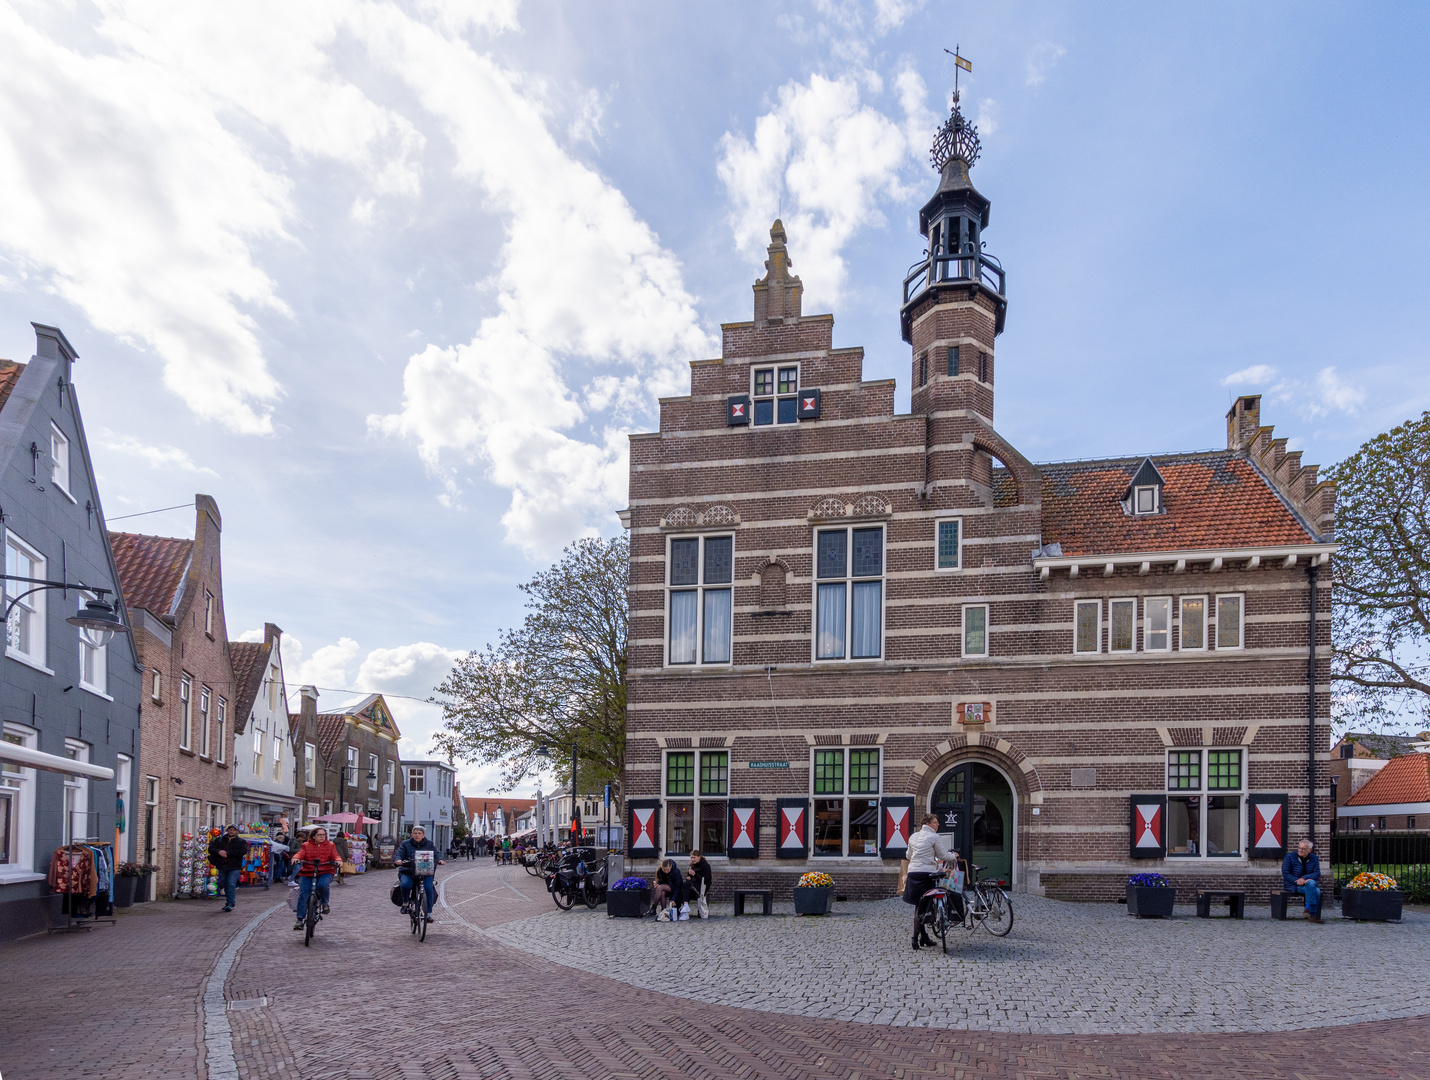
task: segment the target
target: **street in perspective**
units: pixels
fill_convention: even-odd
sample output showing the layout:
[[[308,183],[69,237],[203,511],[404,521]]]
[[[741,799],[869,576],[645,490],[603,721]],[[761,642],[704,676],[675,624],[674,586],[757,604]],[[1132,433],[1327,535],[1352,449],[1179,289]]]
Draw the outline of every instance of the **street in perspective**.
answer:
[[[13,73],[1,85],[0,360],[0,508],[6,636],[0,695],[0,1080],[525,1080],[529,1078],[1430,1078],[1430,374],[1424,190],[1430,15],[1412,7],[1069,9],[1034,1],[990,10],[905,0],[835,0],[713,11],[548,0],[412,5],[379,0],[328,9],[0,8]]]

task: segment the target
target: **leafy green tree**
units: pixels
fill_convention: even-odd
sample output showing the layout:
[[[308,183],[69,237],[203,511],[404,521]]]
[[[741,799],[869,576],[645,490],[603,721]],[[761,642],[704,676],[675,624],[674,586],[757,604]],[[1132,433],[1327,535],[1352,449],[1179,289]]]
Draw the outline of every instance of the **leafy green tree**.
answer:
[[[566,547],[558,563],[520,587],[527,596],[527,614],[520,628],[501,631],[497,644],[472,652],[458,662],[436,691],[445,725],[435,740],[442,752],[472,762],[502,766],[502,790],[509,790],[539,770],[552,767],[559,783],[569,784],[571,745],[577,747],[579,787],[588,792],[610,782],[617,793],[624,763],[625,738],[629,560],[629,542],[623,534],[613,540],[586,538]],[[550,751],[550,760],[535,756],[542,746]]]
[[[1374,438],[1331,471],[1337,486],[1337,538],[1340,548],[1335,560],[1333,615],[1334,653],[1333,677],[1338,683],[1338,713],[1355,714],[1357,726],[1376,720],[1381,726],[1430,713],[1430,411]]]

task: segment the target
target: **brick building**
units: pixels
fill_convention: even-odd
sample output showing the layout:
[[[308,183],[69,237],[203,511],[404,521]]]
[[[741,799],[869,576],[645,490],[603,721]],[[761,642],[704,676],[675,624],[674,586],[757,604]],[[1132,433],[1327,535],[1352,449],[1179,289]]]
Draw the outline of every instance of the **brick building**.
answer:
[[[210,495],[195,496],[196,518],[193,540],[116,532],[109,533],[144,678],[140,715],[141,747],[136,807],[141,858],[160,867],[152,879],[156,897],[172,893],[176,887],[175,866],[183,835],[228,822],[233,783],[231,705],[236,696],[223,605],[220,512]]]
[[[398,742],[401,734],[381,694],[372,694],[335,713],[317,712],[318,690],[312,686],[300,687],[300,713],[290,715],[296,751],[294,790],[301,803],[302,821],[339,812],[361,813],[382,823],[364,828],[371,835],[395,836],[400,825],[406,788],[399,762]]]
[[[1163,871],[1182,889],[1215,882],[1265,896],[1287,841],[1304,835],[1327,802],[1329,587],[1334,491],[1260,420],[1258,397],[1241,397],[1227,415],[1225,450],[1034,465],[995,430],[996,344],[1008,306],[1002,266],[982,248],[990,203],[970,183],[977,138],[956,109],[940,135],[939,186],[918,220],[929,251],[904,283],[900,326],[911,351],[912,412],[895,414],[893,380],[864,380],[861,348],[832,348],[832,315],[805,315],[781,224],[776,221],[751,321],[724,324],[722,356],[692,364],[690,396],[662,400],[659,432],[631,436],[630,508],[621,514],[632,536],[626,796],[629,851],[639,873],[661,852],[679,856],[697,846],[717,861],[717,896],[736,883],[788,888],[799,871],[827,869],[850,897],[891,894],[911,824],[933,809],[959,848],[1014,888],[1061,898],[1117,898],[1130,872]]]

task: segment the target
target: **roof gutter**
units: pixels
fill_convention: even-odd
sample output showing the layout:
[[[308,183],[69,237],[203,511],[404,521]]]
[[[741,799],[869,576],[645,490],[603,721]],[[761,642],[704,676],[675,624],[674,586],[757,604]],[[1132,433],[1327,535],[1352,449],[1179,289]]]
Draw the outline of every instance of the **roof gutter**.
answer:
[[[1218,571],[1228,564],[1244,563],[1244,569],[1250,570],[1275,563],[1288,569],[1297,565],[1318,566],[1327,562],[1338,549],[1338,544],[1329,543],[1277,547],[1202,549],[1097,555],[1041,557],[1035,554],[1031,561],[1041,580],[1047,580],[1053,570],[1067,569],[1071,578],[1084,572],[1101,571],[1104,576],[1112,576],[1118,567],[1137,566],[1140,574],[1148,574],[1153,566],[1171,565],[1176,573],[1184,572],[1191,563],[1207,563],[1209,570]]]
[[[91,779],[106,781],[114,779],[114,770],[106,767],[95,765],[5,742],[0,742],[0,759],[26,767],[57,773],[82,776]]]

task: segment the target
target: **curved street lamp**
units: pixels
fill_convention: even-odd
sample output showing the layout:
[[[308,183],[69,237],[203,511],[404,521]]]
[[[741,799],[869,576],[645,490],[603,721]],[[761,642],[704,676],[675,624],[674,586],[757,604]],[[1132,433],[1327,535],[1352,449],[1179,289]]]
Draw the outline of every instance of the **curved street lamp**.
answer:
[[[0,574],[0,580],[24,582],[36,586],[15,596],[5,607],[4,615],[6,626],[15,605],[27,596],[46,589],[75,590],[80,592],[93,594],[93,599],[87,600],[83,611],[65,620],[69,624],[87,632],[94,647],[105,647],[117,632],[129,633],[130,629],[119,615],[116,604],[111,604],[103,598],[114,590],[82,584],[31,578],[14,575]]]

